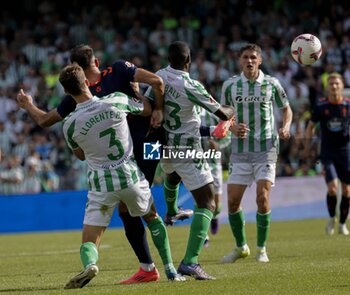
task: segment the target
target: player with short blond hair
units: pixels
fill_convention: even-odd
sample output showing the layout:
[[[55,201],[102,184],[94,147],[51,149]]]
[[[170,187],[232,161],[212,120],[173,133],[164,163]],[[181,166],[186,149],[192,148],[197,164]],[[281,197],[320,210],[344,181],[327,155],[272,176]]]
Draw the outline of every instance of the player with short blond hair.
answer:
[[[327,184],[327,197],[326,197],[328,212],[330,217],[326,227],[326,233],[330,235],[334,234],[334,230],[336,219],[337,194],[338,188],[338,177],[341,183],[342,195],[340,205],[339,234],[349,235],[349,231],[346,226],[346,221],[349,213],[350,191],[350,109],[350,99],[343,96],[344,84],[342,76],[338,73],[331,73],[327,80],[327,88],[328,96],[320,99],[314,108],[311,119],[308,124],[305,134],[305,146],[304,157],[307,158],[310,147],[310,142],[318,122],[321,130],[321,159],[325,173],[325,180]]]

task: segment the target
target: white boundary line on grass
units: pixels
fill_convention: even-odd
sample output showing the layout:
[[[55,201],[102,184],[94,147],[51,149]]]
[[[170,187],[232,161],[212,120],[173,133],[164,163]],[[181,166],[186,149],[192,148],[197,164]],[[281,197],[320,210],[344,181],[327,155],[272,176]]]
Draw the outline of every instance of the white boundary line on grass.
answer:
[[[71,250],[52,251],[32,252],[22,252],[14,253],[0,254],[0,258],[9,257],[16,257],[35,256],[45,256],[61,254],[65,254],[78,253],[79,251],[79,249],[69,249]],[[112,247],[113,246],[106,244],[108,245],[102,245],[98,248],[101,249],[107,249]]]

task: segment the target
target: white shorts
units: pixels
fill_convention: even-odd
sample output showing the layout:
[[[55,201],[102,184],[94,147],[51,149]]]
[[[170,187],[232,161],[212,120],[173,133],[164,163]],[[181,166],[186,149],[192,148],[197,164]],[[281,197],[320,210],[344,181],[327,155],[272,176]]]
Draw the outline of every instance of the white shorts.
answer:
[[[254,181],[256,182],[260,180],[269,180],[274,186],[276,171],[276,163],[254,163],[256,164],[250,163],[230,163],[229,172],[228,184],[239,184],[251,186]]]
[[[250,186],[254,181],[256,182],[260,180],[269,180],[274,186],[275,180],[276,170],[277,152],[277,148],[273,146],[271,149],[265,152],[261,152],[235,153],[231,153],[229,169],[229,176],[228,183],[235,184],[239,184],[246,185]]]
[[[202,187],[209,183],[213,182],[213,178],[211,174],[209,166],[206,160],[195,160],[189,159],[185,161],[173,160],[164,160],[164,158],[161,162],[162,168],[165,173],[168,174],[175,172],[181,177],[184,184],[188,191],[192,191]]]
[[[214,193],[217,194],[222,194],[222,185],[223,181],[222,176],[222,164],[220,159],[216,159],[215,161],[214,159],[209,162],[210,169],[213,179],[214,189]]]
[[[114,192],[104,192],[88,191],[88,200],[86,206],[84,220],[83,224],[97,226],[108,226],[112,217],[114,210],[120,201],[125,203],[131,216],[142,216],[148,213],[153,202],[153,199],[147,180],[143,179],[135,184],[131,184],[128,188]]]

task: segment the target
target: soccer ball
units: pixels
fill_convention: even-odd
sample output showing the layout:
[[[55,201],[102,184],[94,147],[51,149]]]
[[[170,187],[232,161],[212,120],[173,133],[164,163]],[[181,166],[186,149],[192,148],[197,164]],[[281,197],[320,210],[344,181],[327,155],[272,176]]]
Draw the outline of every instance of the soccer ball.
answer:
[[[320,40],[315,36],[311,34],[301,34],[294,39],[291,45],[291,54],[294,60],[298,63],[302,65],[310,65],[316,62],[320,57],[322,53],[322,46]]]

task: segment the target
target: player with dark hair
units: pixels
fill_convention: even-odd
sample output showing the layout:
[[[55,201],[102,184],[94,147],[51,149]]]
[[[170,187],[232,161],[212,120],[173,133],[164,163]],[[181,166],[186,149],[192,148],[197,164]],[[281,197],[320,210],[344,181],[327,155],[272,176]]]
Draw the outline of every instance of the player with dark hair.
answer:
[[[148,142],[157,141],[161,136],[163,132],[160,127],[163,117],[163,103],[164,85],[162,79],[156,75],[144,69],[139,68],[127,61],[119,60],[103,71],[99,70],[99,61],[95,56],[92,48],[87,45],[78,45],[71,50],[71,61],[77,63],[82,67],[89,82],[89,88],[93,95],[101,97],[117,91],[135,97],[134,84],[136,82],[145,83],[151,85],[155,95],[153,112],[151,117],[143,118],[139,116],[129,115],[128,122],[134,146],[134,150],[135,158],[141,170],[151,186],[152,183],[158,161],[143,161],[143,142]],[[126,236],[141,264],[140,270],[130,278],[120,283],[140,283],[144,282],[155,281],[159,279],[159,274],[154,265],[149,249],[143,223],[140,217],[131,217],[127,210],[126,206],[121,202],[119,205],[119,215],[124,225]],[[75,110],[76,104],[75,100],[69,95],[65,96],[57,108],[47,112],[41,110],[33,104],[33,100],[19,93],[17,99],[20,106],[25,109],[36,123],[42,127],[48,127],[52,125],[66,117]]]
[[[165,84],[164,109],[164,122],[163,126],[165,130],[166,144],[171,150],[185,153],[189,151],[202,151],[200,131],[200,109],[203,108],[214,114],[222,120],[228,120],[232,118],[234,113],[232,107],[222,106],[216,102],[213,98],[199,82],[190,78],[189,69],[191,61],[190,50],[187,44],[177,40],[168,47],[168,58],[170,65],[156,73],[162,78]],[[198,280],[211,280],[215,278],[205,272],[198,262],[198,257],[202,249],[210,224],[215,209],[213,179],[207,163],[203,158],[196,157],[182,160],[176,159],[161,159],[161,165],[166,174],[165,187],[169,190],[175,190],[182,180],[187,189],[192,193],[196,203],[185,255],[178,269],[179,274],[191,276]],[[152,95],[151,86],[144,96]]]
[[[69,147],[80,160],[88,162],[87,176],[89,185],[88,198],[85,210],[82,244],[80,248],[80,256],[84,270],[69,281],[64,288],[68,289],[81,288],[87,284],[99,271],[97,264],[99,254],[98,250],[101,239],[111,219],[116,206],[121,200],[127,207],[130,216],[142,216],[149,228],[154,243],[162,259],[168,279],[175,281],[182,281],[186,279],[177,274],[173,264],[169,242],[165,226],[161,218],[157,215],[149,185],[136,163],[133,156],[133,145],[126,118],[128,113],[144,116],[149,116],[152,111],[149,101],[141,95],[137,99],[120,92],[115,92],[101,98],[92,95],[88,87],[89,83],[85,76],[83,69],[76,63],[64,68],[61,73],[59,79],[66,93],[70,94],[77,103],[76,110],[66,117],[63,124],[63,133]],[[26,94],[21,91],[22,96]]]
[[[349,235],[349,231],[346,226],[346,222],[349,211],[350,189],[350,99],[343,96],[344,83],[341,75],[337,73],[331,73],[327,80],[328,97],[321,98],[315,106],[312,115],[311,120],[308,124],[305,135],[305,145],[304,158],[307,158],[310,148],[310,142],[315,130],[317,122],[319,123],[321,134],[321,159],[325,173],[325,179],[328,189],[326,198],[328,211],[330,217],[326,227],[326,233],[330,235],[334,234],[334,229],[336,220],[335,216],[336,214],[338,183],[338,177],[341,183],[342,195],[340,206],[339,233],[345,235]]]

